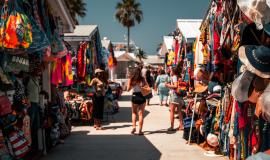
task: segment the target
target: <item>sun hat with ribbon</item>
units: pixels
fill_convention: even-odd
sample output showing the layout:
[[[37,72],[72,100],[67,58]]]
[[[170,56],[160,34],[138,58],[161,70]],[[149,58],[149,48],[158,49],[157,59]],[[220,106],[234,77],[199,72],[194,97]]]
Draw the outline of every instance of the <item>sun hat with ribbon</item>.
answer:
[[[232,95],[236,100],[240,102],[244,102],[248,100],[249,96],[248,95],[250,86],[255,76],[256,75],[250,72],[251,71],[246,70],[235,79],[232,85],[232,92],[231,90]]]
[[[260,46],[249,45],[245,46],[241,46],[239,49],[239,59],[242,61],[249,71],[263,78],[270,78],[270,48],[269,48],[265,46]]]
[[[237,0],[237,3],[241,11],[252,21],[256,24],[257,29],[261,30],[262,29],[264,28],[264,25],[270,22],[270,0]]]

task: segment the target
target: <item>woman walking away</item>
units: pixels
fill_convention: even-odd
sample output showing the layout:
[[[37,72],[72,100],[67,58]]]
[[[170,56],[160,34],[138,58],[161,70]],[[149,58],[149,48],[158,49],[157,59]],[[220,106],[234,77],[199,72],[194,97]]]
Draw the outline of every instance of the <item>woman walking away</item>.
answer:
[[[148,67],[146,73],[146,77],[145,78],[150,88],[154,87],[153,86],[153,79],[151,75],[150,67]],[[146,100],[146,105],[148,105],[149,107],[150,103],[150,99],[153,97],[152,91],[147,95],[145,96]]]
[[[158,75],[158,76],[155,83],[155,88],[156,92],[158,88],[159,92],[160,104],[162,107],[164,103],[167,107],[168,106],[167,101],[169,94],[169,89],[164,85],[169,82],[169,77],[165,72],[164,70],[160,70],[160,75]]]
[[[177,70],[175,67],[171,72],[171,83],[167,83],[164,85],[170,89],[171,89],[170,94],[170,115],[171,127],[167,129],[169,130],[167,131],[174,131],[174,117],[175,109],[177,109],[179,116],[179,121],[180,121],[178,130],[183,130],[183,118],[182,114],[181,109],[184,104],[182,97],[178,96],[176,92],[178,80],[177,75]]]
[[[90,85],[93,86],[94,86],[96,92],[95,92],[93,100],[93,109],[94,127],[98,130],[102,130],[101,123],[101,122],[103,119],[104,104],[104,100],[106,89],[107,82],[106,80],[105,71],[100,69],[96,69],[95,72],[95,78],[91,81]]]
[[[137,68],[135,68],[131,74],[129,80],[128,79],[127,89],[129,92],[132,88],[133,89],[132,100],[131,99],[132,105],[132,129],[131,134],[134,134],[136,131],[136,121],[137,113],[138,111],[139,119],[139,135],[143,135],[142,129],[143,127],[143,116],[145,108],[146,99],[145,98],[142,94],[141,91],[141,87],[142,87],[148,84],[147,83],[145,79],[142,75],[141,73],[141,69]]]

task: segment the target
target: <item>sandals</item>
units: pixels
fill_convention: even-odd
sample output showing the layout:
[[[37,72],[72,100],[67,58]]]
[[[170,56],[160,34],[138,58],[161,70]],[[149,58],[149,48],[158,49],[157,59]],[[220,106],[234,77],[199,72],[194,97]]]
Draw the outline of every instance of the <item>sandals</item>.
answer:
[[[141,131],[137,134],[140,136],[144,135],[145,134]]]
[[[135,134],[136,130],[136,128],[133,128],[131,132],[131,134]]]
[[[171,127],[166,130],[168,131],[174,131],[176,130]]]

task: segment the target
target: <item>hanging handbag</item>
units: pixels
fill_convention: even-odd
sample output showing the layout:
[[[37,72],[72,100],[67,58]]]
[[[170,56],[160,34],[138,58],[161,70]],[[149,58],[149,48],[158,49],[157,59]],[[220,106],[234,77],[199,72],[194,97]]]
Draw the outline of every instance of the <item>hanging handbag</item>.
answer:
[[[7,98],[9,97],[4,96],[0,96],[0,116],[3,116],[8,114],[12,112],[11,105],[11,103],[9,99]]]
[[[9,146],[10,152],[16,159],[20,159],[26,156],[26,155],[30,150],[30,148],[29,143],[25,137],[23,132],[21,131],[14,131],[8,134],[8,136],[7,141]]]
[[[143,96],[146,96],[150,94],[151,92],[151,87],[150,89],[149,85],[145,85],[141,87],[141,92]]]

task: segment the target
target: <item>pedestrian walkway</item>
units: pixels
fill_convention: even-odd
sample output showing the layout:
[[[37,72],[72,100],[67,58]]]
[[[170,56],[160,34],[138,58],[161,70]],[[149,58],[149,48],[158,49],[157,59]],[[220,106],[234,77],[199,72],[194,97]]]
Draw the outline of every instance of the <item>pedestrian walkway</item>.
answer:
[[[129,93],[125,93],[121,98],[120,105],[120,112],[113,117],[109,117],[110,123],[104,126],[105,130],[97,131],[92,127],[87,126],[77,127],[73,128],[71,136],[67,138],[65,144],[58,146],[41,159],[44,160],[177,160],[181,159],[186,160],[224,160],[224,157],[208,157],[204,155],[204,151],[196,145],[187,145],[185,140],[182,137],[182,132],[177,132],[173,133],[166,130],[169,126],[169,112],[167,107],[162,107],[158,105],[158,98],[156,95],[151,101],[152,106],[147,106],[145,114],[144,130],[145,136],[132,135],[130,134],[131,128],[131,113],[130,106],[131,106]]]

